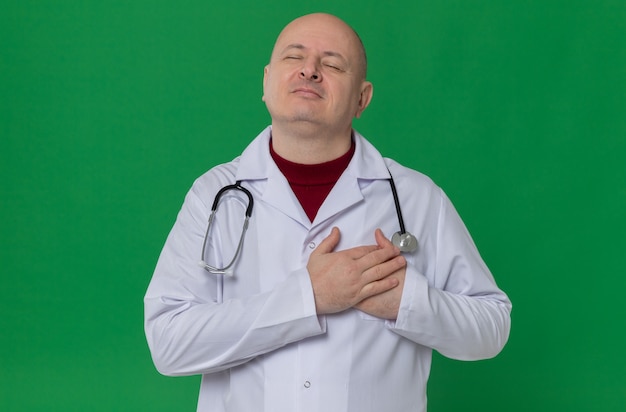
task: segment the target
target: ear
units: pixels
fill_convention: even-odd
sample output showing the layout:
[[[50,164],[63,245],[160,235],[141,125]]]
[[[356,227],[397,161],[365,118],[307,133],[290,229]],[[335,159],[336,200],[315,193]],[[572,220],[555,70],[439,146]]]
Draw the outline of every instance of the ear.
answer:
[[[265,101],[265,92],[267,80],[269,69],[269,64],[264,67],[263,76],[263,90],[262,101]]]
[[[364,81],[362,85],[357,110],[355,114],[355,118],[359,118],[363,112],[367,107],[371,101],[373,94],[373,87],[372,83],[368,81]]]

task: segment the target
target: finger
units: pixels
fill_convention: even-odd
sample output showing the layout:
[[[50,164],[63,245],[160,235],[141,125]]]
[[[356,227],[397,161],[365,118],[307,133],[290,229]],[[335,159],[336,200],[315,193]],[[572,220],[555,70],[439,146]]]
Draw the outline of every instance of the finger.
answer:
[[[391,275],[406,266],[406,260],[404,256],[400,255],[392,258],[372,267],[367,270],[363,272],[363,278],[364,282],[375,282],[379,280],[383,279]]]
[[[399,280],[394,277],[386,277],[376,281],[370,282],[363,287],[360,295],[361,299],[359,302],[376,295],[386,292],[391,289],[399,285]]]
[[[390,260],[400,255],[400,251],[396,246],[391,245],[386,247],[375,246],[375,249],[361,257],[358,261],[359,266],[362,271],[366,271],[367,270]]]
[[[381,248],[388,247],[392,247],[397,248],[384,234],[381,229],[376,229],[375,234],[375,238],[377,243]]]
[[[370,253],[380,249],[378,245],[361,245],[363,246],[358,246],[340,251],[339,253],[343,253],[349,256],[351,259],[356,260],[360,259]]]
[[[341,236],[338,227],[333,227],[330,234],[325,238],[320,243],[316,249],[312,253],[312,255],[326,254],[332,252],[339,242]]]
[[[340,230],[336,227],[333,227],[330,234],[322,240],[316,249],[311,253],[318,255],[330,253],[334,251],[338,244],[341,236]],[[356,260],[375,250],[379,249],[379,246],[375,245],[363,245],[340,251],[339,253],[345,254],[352,259]]]
[[[389,256],[393,256],[395,254],[399,254],[399,249],[386,239],[384,234],[383,234],[382,230],[378,229],[375,232],[375,236],[377,245],[365,245],[356,247],[349,249],[344,250],[344,252],[348,253],[350,257],[354,259],[358,259],[362,258],[367,254],[385,247],[393,249],[397,249],[396,251],[391,253]],[[370,266],[365,266],[362,268],[366,269],[385,260],[377,261],[372,260]],[[383,255],[387,257],[387,254]]]

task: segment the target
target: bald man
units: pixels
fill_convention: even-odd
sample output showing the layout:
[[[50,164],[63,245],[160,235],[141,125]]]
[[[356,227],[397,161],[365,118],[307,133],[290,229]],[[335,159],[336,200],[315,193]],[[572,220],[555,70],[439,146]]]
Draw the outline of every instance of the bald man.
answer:
[[[288,24],[278,36],[263,78],[263,98],[273,122],[233,161],[213,168],[194,182],[162,251],[145,298],[145,330],[155,365],[161,373],[172,376],[202,374],[198,411],[355,411],[425,411],[432,350],[454,359],[475,360],[496,356],[509,336],[511,303],[495,282],[449,199],[428,177],[384,157],[351,126],[371,102],[373,87],[366,79],[367,59],[360,39],[352,28],[335,16],[318,13],[301,17]],[[420,241],[417,250],[389,241],[386,235],[398,231],[400,213],[396,203],[404,210],[404,226]],[[247,206],[252,205],[249,221],[244,224]],[[209,224],[212,205],[218,206]]]

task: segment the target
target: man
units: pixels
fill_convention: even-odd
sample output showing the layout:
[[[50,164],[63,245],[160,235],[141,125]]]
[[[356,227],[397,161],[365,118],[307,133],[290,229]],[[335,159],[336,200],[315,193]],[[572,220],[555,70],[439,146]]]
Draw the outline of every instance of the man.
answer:
[[[168,375],[203,374],[197,411],[374,411],[426,411],[426,387],[433,349],[453,359],[475,360],[496,356],[509,338],[511,303],[495,283],[456,212],[444,193],[425,176],[382,157],[370,143],[352,129],[352,119],[360,116],[371,100],[373,87],[366,79],[366,56],[359,37],[345,22],[328,14],[311,14],[292,21],[279,35],[264,74],[264,99],[273,121],[236,160],[216,167],[198,179],[189,192],[163,250],[145,298],[145,330],[157,370]],[[389,184],[393,175],[406,226],[420,242],[417,251],[402,252],[384,236],[397,231],[399,219]],[[250,192],[254,204],[241,252],[237,253],[244,214],[249,201],[242,190],[230,190],[223,194],[210,231],[206,222],[217,191],[236,182]]]

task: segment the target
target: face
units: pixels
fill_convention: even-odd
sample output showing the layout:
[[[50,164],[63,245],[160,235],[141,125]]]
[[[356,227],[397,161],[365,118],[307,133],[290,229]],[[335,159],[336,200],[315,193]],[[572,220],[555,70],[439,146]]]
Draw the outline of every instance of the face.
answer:
[[[272,125],[317,127],[339,133],[351,133],[352,119],[359,116],[368,105],[372,94],[372,85],[365,80],[365,58],[360,41],[352,29],[336,17],[322,14],[303,16],[289,24],[281,33],[274,47],[270,62],[264,69],[264,100],[272,118]]]

